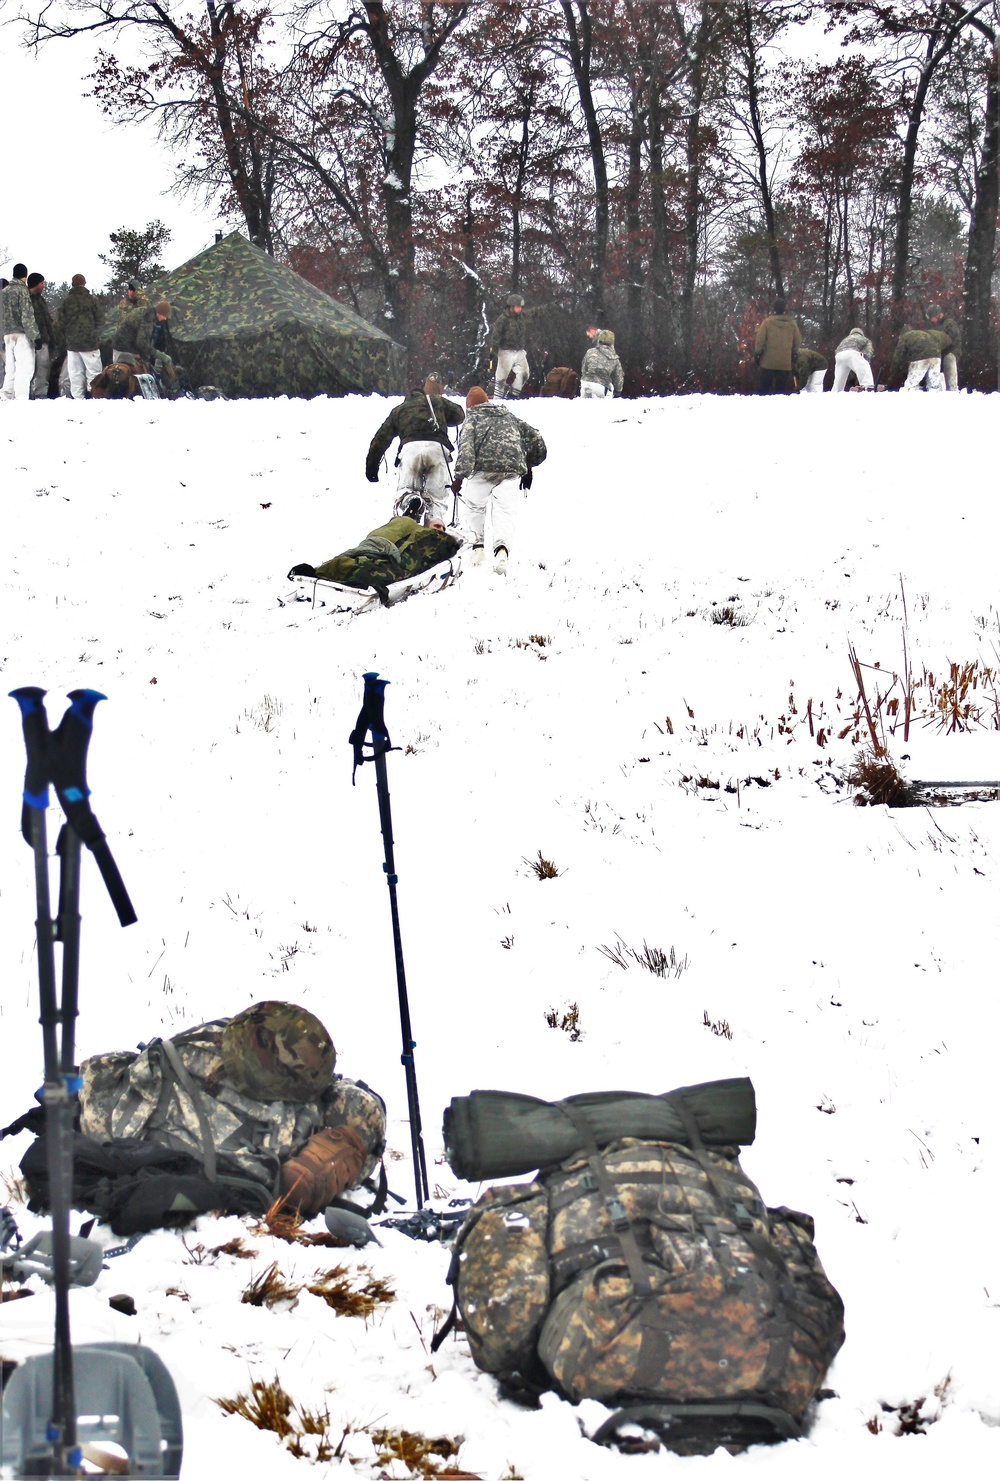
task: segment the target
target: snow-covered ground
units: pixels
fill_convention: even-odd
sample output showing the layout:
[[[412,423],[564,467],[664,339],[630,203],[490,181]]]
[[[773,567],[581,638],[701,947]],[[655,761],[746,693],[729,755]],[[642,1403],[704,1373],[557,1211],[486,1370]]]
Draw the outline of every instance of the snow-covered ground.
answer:
[[[611,403],[532,401],[515,408],[541,428],[550,452],[522,506],[508,575],[468,569],[452,590],[351,619],[288,601],[287,568],[349,547],[389,514],[392,484],[366,485],[363,456],[388,400],[2,405],[2,672],[5,690],[36,683],[49,691],[52,724],[75,686],[101,690],[89,765],[94,804],[141,918],[121,931],[90,856],[85,856],[79,1055],[125,1046],[277,996],[306,1004],[331,1027],[343,1072],[369,1080],[389,1102],[391,1186],[413,1199],[389,913],[372,767],[351,782],[350,735],[370,668],[384,675],[401,918],[428,1163],[437,1198],[475,1196],[442,1161],[441,1115],[450,1098],[480,1086],[553,1097],[590,1089],[661,1089],[749,1073],[759,1105],[758,1139],[741,1160],[767,1201],[810,1211],[825,1268],[845,1300],[847,1337],[808,1439],[734,1457],[623,1456],[588,1441],[605,1410],[549,1400],[535,1413],[504,1403],[458,1337],[430,1356],[430,1337],[448,1305],[447,1250],[390,1232],[366,1252],[309,1250],[250,1234],[237,1220],[203,1220],[186,1237],[152,1234],[72,1300],[74,1336],[141,1338],[167,1361],[183,1399],[187,1477],[406,1476],[406,1466],[376,1459],[379,1429],[463,1439],[457,1464],[485,1481],[611,1481],[668,1474],[977,1479],[1000,1471],[1000,1278],[996,1094],[1000,803],[899,810],[856,806],[841,779],[855,756],[853,646],[873,705],[908,661],[915,678],[977,660],[983,728],[954,735],[881,706],[891,753],[911,777],[1000,779],[994,672],[1000,668],[995,398],[980,395],[696,398]],[[18,832],[24,757],[18,711],[11,701],[0,729],[2,1123],[26,1108],[41,1077],[31,857]],[[241,1291],[272,1262],[299,1284],[334,1260],[391,1281],[397,1298],[369,1319],[334,1315],[314,1294],[273,1310],[240,1303]],[[216,1403],[276,1374],[298,1404],[327,1409],[338,1458],[314,1466]],[[2,1307],[4,1356],[49,1344],[49,1294]],[[614,946],[673,950],[678,969],[666,978],[609,959]],[[898,1436],[899,1409],[921,1400],[927,1433]],[[206,1254],[239,1234],[255,1258]],[[0,1166],[15,1166],[28,1142],[4,1142]],[[107,1307],[120,1291],[136,1299],[131,1319]],[[560,873],[540,881],[529,865],[541,853]]]

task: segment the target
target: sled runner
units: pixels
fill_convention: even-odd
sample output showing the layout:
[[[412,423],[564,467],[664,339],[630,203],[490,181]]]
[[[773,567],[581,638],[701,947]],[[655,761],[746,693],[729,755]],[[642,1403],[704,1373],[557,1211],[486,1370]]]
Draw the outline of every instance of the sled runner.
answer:
[[[357,588],[311,576],[289,572],[294,585],[291,600],[309,601],[313,608],[328,607],[332,612],[357,613],[371,610],[381,604],[378,592],[373,587]],[[419,592],[439,592],[454,583],[461,573],[461,551],[448,559],[440,562],[427,571],[389,584],[386,588],[389,606],[394,605]]]

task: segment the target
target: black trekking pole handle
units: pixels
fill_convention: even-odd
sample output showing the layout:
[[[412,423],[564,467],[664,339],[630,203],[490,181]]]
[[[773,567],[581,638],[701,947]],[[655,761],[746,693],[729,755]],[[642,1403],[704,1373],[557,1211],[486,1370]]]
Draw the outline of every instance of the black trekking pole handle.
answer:
[[[53,786],[68,823],[84,845],[92,852],[122,927],[135,923],[137,917],[104,834],[88,800],[90,793],[86,778],[86,765],[95,708],[106,696],[92,689],[72,690],[68,696],[71,703],[55,731],[50,731],[42,701],[46,692],[33,686],[11,691],[21,710],[27,758],[21,831],[30,843],[30,811],[48,806],[48,786]]]

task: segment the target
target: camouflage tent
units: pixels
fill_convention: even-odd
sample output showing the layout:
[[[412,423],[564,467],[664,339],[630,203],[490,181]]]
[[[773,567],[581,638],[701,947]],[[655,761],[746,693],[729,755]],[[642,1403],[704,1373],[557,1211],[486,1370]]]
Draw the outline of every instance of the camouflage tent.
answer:
[[[405,351],[395,341],[235,232],[198,254],[145,290],[149,301],[168,300],[173,310],[169,328],[179,357],[194,387],[213,384],[231,397],[340,395],[353,392],[397,393],[405,386]],[[104,333],[113,335],[113,322]]]

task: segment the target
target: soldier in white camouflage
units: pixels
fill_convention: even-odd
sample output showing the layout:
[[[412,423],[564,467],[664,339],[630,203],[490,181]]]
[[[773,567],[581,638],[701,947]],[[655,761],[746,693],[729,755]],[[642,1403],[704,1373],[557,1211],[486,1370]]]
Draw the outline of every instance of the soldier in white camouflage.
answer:
[[[446,455],[453,449],[447,429],[461,425],[465,415],[464,408],[443,395],[443,381],[438,374],[430,374],[422,385],[413,387],[404,401],[393,408],[372,439],[366,460],[366,478],[372,483],[378,482],[380,462],[394,440],[399,438],[396,514],[401,513],[409,502],[407,495],[418,495],[426,508],[425,523],[444,529],[448,514],[446,492],[451,476]]]
[[[18,262],[13,269],[13,279],[2,291],[3,334],[5,350],[5,373],[2,395],[3,400],[28,399],[35,366],[35,340],[39,334],[31,297],[27,285],[27,266]]]
[[[495,566],[498,575],[505,571],[514,528],[517,490],[530,488],[533,468],[545,460],[547,449],[539,432],[498,403],[491,402],[483,389],[475,385],[467,394],[467,413],[460,437],[453,489],[463,497],[465,534],[473,545],[472,564],[480,564],[484,558],[484,533],[487,508],[491,508]]]
[[[507,396],[518,397],[529,378],[530,372],[525,347],[526,322],[538,310],[526,310],[523,296],[517,293],[507,294],[504,309],[489,330],[489,357],[495,368],[494,395],[501,399]]]
[[[601,398],[620,395],[623,387],[624,377],[620,360],[614,348],[615,338],[613,331],[601,329],[596,332],[596,344],[585,353],[580,374],[580,398]]]
[[[155,1039],[138,1053],[114,1052],[88,1058],[81,1067],[81,1131],[99,1140],[128,1139],[153,1142],[195,1155],[211,1179],[218,1156],[236,1164],[243,1175],[265,1186],[278,1206],[311,1218],[345,1190],[363,1185],[377,1167],[385,1147],[385,1109],[380,1097],[367,1086],[334,1073],[337,1053],[326,1028],[310,1011],[284,1002],[264,1001],[229,1019],[214,1020],[165,1040]]]

